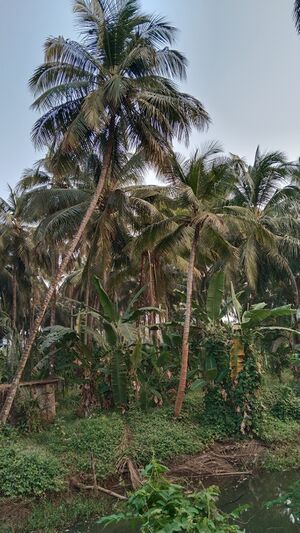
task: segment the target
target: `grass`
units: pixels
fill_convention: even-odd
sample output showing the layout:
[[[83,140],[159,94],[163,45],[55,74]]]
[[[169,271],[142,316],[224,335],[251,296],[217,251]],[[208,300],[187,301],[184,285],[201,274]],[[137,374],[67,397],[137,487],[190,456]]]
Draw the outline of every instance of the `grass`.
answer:
[[[265,469],[271,471],[286,471],[300,469],[300,444],[297,442],[293,442],[291,443],[283,444],[269,451],[263,464]],[[298,440],[299,442],[300,435],[298,435]]]
[[[28,443],[32,446],[36,446],[45,448],[52,454],[59,458],[64,467],[68,468],[70,474],[83,473],[89,473],[91,464],[91,453],[93,453],[96,461],[98,479],[105,479],[114,473],[119,448],[124,432],[124,422],[120,414],[114,413],[107,415],[100,415],[85,419],[78,419],[74,421],[59,419],[51,429],[40,434],[32,435],[28,438]]]
[[[52,533],[62,532],[67,528],[73,526],[79,522],[91,521],[95,520],[112,512],[114,508],[111,499],[88,497],[80,495],[70,495],[61,500],[61,498],[55,500],[51,499],[36,501],[30,501],[21,503],[15,502],[6,503],[2,516],[0,516],[1,523],[0,528],[0,533],[31,533],[35,532]],[[4,513],[7,506],[10,510],[10,513]],[[15,512],[12,511],[15,505]]]
[[[158,461],[165,462],[177,456],[184,455],[192,455],[200,452],[212,441],[210,433],[199,425],[184,418],[181,420],[175,420],[167,408],[149,412],[146,416],[140,411],[135,411],[130,413],[129,424],[132,436],[132,441],[130,447],[130,455],[135,459],[138,464],[143,465],[147,464],[154,454]]]
[[[300,468],[300,423],[293,420],[287,420],[283,421],[271,416],[265,416],[260,437],[263,441],[270,446],[269,452],[268,452],[263,464],[264,468],[271,471],[285,471]]]

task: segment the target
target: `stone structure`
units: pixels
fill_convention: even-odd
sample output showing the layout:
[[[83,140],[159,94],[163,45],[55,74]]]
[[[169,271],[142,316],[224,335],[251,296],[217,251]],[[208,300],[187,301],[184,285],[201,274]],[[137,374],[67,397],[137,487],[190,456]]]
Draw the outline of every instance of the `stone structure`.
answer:
[[[29,391],[32,398],[36,400],[38,405],[41,412],[42,419],[46,422],[51,422],[55,419],[56,413],[56,403],[55,394],[58,389],[61,385],[61,380],[57,378],[43,380],[24,382],[20,383],[19,388],[19,392],[25,387]],[[0,404],[2,403],[5,397],[6,393],[10,386],[10,384],[0,384]]]

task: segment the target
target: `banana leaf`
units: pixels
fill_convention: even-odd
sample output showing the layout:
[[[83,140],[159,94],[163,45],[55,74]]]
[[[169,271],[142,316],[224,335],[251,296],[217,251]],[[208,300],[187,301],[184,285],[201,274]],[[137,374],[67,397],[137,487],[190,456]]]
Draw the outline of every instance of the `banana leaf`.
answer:
[[[217,321],[220,315],[221,304],[224,296],[224,272],[221,271],[214,274],[210,281],[207,293],[206,309],[208,318],[213,322]]]

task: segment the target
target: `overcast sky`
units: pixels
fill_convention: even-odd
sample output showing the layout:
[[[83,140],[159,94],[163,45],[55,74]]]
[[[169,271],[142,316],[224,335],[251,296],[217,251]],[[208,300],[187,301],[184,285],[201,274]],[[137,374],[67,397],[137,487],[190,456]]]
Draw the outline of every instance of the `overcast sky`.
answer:
[[[197,133],[192,136],[190,150],[208,139],[218,139],[226,150],[244,156],[251,160],[256,146],[260,144],[263,149],[280,149],[285,151],[291,160],[300,156],[300,40],[293,26],[292,13],[293,0],[142,0],[143,9],[163,14],[180,29],[177,47],[187,55],[189,62],[188,81],[183,88],[200,99],[210,113],[213,123],[207,134]],[[50,35],[60,35],[75,38],[76,32],[71,8],[72,0],[0,0],[1,13],[0,24],[0,47],[2,51],[0,61],[1,82],[0,87],[1,126],[0,135],[0,196],[7,196],[7,183],[13,186],[20,177],[24,168],[31,166],[38,157],[30,141],[30,131],[35,119],[34,113],[30,109],[32,98],[27,87],[27,82],[35,67],[42,62],[42,49],[45,38]]]

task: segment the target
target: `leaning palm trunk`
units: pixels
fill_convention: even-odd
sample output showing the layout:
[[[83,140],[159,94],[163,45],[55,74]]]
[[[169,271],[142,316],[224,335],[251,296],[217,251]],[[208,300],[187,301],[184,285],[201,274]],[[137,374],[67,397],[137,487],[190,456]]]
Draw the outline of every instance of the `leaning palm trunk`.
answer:
[[[0,418],[1,423],[6,423],[10,413],[22,375],[43,320],[45,313],[53,295],[66,270],[68,264],[82,236],[87,225],[93,214],[103,190],[109,171],[113,147],[113,128],[110,128],[110,133],[106,153],[104,159],[103,166],[97,187],[90,204],[76,234],[73,239],[65,256],[49,288],[44,301],[30,333],[23,353],[19,362],[17,370],[12,382],[1,411]]]
[[[175,405],[174,414],[176,418],[180,415],[183,403],[186,388],[189,353],[189,340],[191,317],[192,296],[193,284],[193,277],[197,244],[199,233],[199,227],[196,226],[193,239],[192,246],[190,254],[187,278],[186,304],[185,319],[184,323],[182,347],[181,367],[179,383]]]

